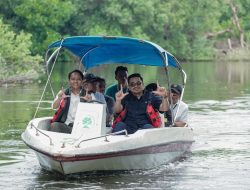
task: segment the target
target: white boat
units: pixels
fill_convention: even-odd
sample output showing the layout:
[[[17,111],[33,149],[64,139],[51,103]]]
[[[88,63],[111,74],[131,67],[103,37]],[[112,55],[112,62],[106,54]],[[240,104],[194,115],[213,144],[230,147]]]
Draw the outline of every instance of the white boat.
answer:
[[[41,166],[45,169],[51,171],[55,171],[64,174],[68,174],[89,171],[147,169],[171,162],[181,157],[184,153],[189,152],[193,142],[193,133],[191,127],[167,127],[139,130],[135,134],[118,135],[114,133],[110,133],[110,129],[106,127],[105,120],[105,105],[98,104],[80,103],[78,107],[76,118],[71,134],[59,133],[48,131],[50,124],[51,117],[35,118],[31,120],[22,135],[22,139],[27,146],[34,150]],[[61,49],[66,49],[80,58],[80,61],[86,69],[104,64],[116,63],[123,64],[137,64],[157,66],[161,66],[167,70],[168,65],[178,69],[183,76],[183,84],[185,84],[186,76],[176,59],[170,53],[153,43],[132,38],[120,37],[87,37],[86,36],[65,38],[50,45],[48,49],[57,48],[47,60],[47,64],[56,57],[57,57]],[[83,118],[87,115],[92,119],[88,127],[82,127]],[[47,81],[45,90],[48,84]]]

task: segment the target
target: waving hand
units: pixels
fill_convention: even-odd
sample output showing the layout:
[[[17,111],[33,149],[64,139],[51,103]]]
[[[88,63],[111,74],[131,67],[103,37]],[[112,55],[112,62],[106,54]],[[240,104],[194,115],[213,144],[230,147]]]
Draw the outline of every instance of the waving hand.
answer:
[[[86,92],[85,96],[80,97],[84,99],[84,100],[88,102],[92,100],[92,97],[90,93],[89,95],[88,89],[86,89]]]
[[[117,101],[121,101],[128,93],[129,92],[123,93],[123,88],[121,84],[120,92],[119,90],[115,95]]]
[[[151,91],[156,95],[164,97],[167,97],[168,95],[167,91],[165,87],[161,87],[158,82],[157,80],[157,90],[155,91]]]

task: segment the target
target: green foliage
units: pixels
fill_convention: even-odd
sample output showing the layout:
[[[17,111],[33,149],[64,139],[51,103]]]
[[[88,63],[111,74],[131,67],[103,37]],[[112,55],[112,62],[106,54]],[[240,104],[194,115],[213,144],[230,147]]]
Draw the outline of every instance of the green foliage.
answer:
[[[154,41],[156,43],[167,49],[179,58],[184,59],[210,59],[214,56],[213,45],[213,41],[210,41],[205,38],[205,32],[212,32],[217,29],[218,21],[221,14],[218,8],[220,4],[220,0],[215,0],[212,4],[210,0],[184,0],[178,1],[172,0],[168,1],[156,0],[151,0],[147,1],[141,0],[129,0],[125,1],[113,0],[107,0],[103,1],[99,0],[86,0],[84,1],[78,0],[71,1],[77,6],[76,14],[72,17],[71,24],[76,35],[117,35],[130,36]],[[208,14],[204,14],[205,9]]]
[[[60,31],[61,27],[63,27],[65,22],[69,20],[71,15],[74,11],[74,7],[70,1],[52,0],[22,0],[21,3],[14,8],[16,15],[24,19],[23,24],[23,29],[33,34],[32,38],[33,44],[33,53],[39,53],[44,52],[48,45],[48,42],[55,41],[61,37]]]
[[[31,36],[31,34],[26,34],[28,33],[21,32],[18,34],[12,31],[10,27],[7,25],[3,23],[2,19],[0,19],[0,80],[6,79],[7,77],[15,75],[22,75],[27,74],[28,70],[30,72],[37,73],[37,71],[39,71],[40,66],[38,63],[42,60],[40,56],[31,56],[30,47],[32,44],[30,40]]]
[[[237,9],[237,14],[242,28],[244,32],[244,38],[245,42],[249,47],[250,39],[250,0],[178,0],[89,0],[7,0],[5,1],[0,1],[0,16],[4,22],[13,28],[4,29],[7,37],[1,36],[6,47],[0,46],[1,58],[1,64],[5,62],[15,62],[15,67],[20,67],[19,71],[26,70],[22,64],[17,64],[17,60],[24,61],[20,58],[16,59],[15,55],[21,53],[25,57],[38,54],[42,55],[47,47],[50,43],[65,36],[82,35],[91,35],[128,36],[153,41],[169,51],[179,59],[198,60],[215,59],[216,45],[220,43],[226,45],[227,39],[230,38],[235,42],[239,41],[239,31],[232,21],[232,11],[228,2],[233,2]],[[18,43],[19,49],[13,47],[15,54],[8,57],[4,57],[9,53],[9,48]],[[229,29],[231,31],[218,34],[215,33]],[[215,34],[210,37],[206,34]],[[8,66],[10,71],[12,66]]]

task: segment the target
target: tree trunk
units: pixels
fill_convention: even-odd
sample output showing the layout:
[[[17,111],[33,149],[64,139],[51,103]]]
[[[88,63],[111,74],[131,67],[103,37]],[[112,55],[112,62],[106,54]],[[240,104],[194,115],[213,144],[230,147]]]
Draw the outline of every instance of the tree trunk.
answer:
[[[229,50],[233,50],[232,49],[231,39],[229,37],[227,41],[228,41],[228,44]]]
[[[244,45],[244,32],[240,25],[239,19],[237,13],[237,7],[233,4],[232,0],[230,0],[229,3],[230,6],[233,14],[232,21],[233,19],[233,24],[235,25],[238,30],[240,34],[240,44],[243,49]]]

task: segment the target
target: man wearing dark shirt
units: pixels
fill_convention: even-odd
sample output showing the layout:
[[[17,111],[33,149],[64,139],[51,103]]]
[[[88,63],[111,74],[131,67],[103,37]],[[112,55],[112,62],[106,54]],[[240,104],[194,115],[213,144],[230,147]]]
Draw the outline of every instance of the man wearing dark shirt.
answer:
[[[158,86],[157,90],[152,92],[144,91],[143,79],[139,73],[134,73],[128,77],[128,82],[129,92],[123,93],[122,89],[116,93],[116,100],[115,104],[114,109],[116,113],[120,113],[124,109],[126,109],[126,114],[125,118],[114,126],[113,132],[117,132],[126,129],[130,135],[135,132],[139,129],[144,129],[153,128],[152,124],[147,114],[146,108],[149,102],[152,105],[154,109],[162,112],[167,111],[169,106],[168,103],[167,90],[163,87]]]

